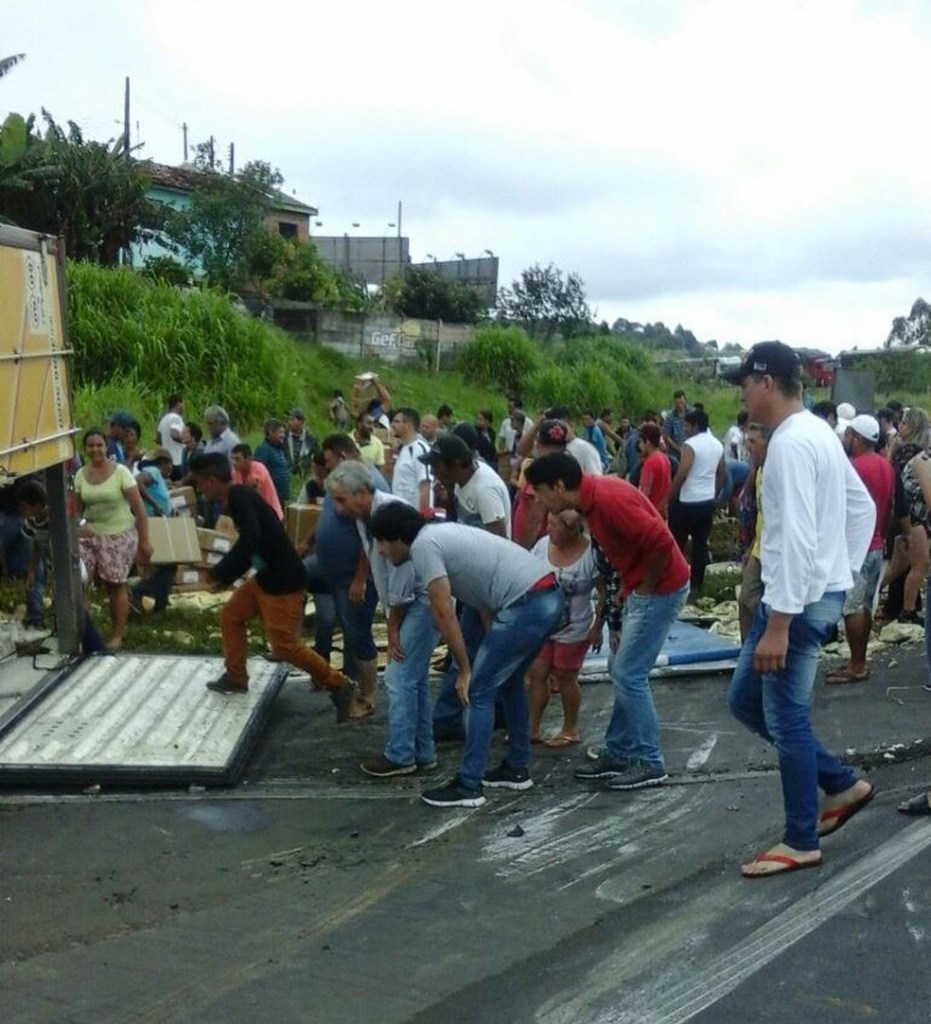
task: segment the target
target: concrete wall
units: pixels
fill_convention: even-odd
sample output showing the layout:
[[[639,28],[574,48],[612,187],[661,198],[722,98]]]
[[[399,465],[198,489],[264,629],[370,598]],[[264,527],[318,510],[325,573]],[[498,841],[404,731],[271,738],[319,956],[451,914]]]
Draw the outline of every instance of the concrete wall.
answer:
[[[318,342],[350,356],[363,358],[377,356],[389,362],[416,360],[436,366],[438,345],[440,364],[444,367],[452,364],[456,347],[472,340],[475,331],[471,325],[453,324],[413,319],[401,319],[383,316],[374,317],[346,314],[328,310],[318,310],[315,335]]]

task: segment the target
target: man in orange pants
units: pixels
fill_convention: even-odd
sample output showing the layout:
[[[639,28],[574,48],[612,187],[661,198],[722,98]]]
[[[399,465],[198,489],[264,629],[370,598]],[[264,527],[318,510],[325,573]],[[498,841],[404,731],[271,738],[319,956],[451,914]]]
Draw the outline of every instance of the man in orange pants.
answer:
[[[265,500],[251,487],[232,483],[231,463],[223,453],[200,453],[189,464],[190,475],[206,498],[222,504],[235,523],[239,536],[232,548],[216,566],[209,570],[211,581],[226,587],[252,567],[258,570],[234,592],[221,612],[221,631],[226,671],[218,679],[207,683],[208,689],[223,693],[244,693],[248,691],[247,653],[247,622],[260,617],[274,655],[310,674],[314,681],[327,689],[337,710],[337,722],[346,721],[353,691],[352,683],[342,672],[332,669],[327,661],[301,640],[299,636],[306,596],[306,579],[303,564],[277,516]]]

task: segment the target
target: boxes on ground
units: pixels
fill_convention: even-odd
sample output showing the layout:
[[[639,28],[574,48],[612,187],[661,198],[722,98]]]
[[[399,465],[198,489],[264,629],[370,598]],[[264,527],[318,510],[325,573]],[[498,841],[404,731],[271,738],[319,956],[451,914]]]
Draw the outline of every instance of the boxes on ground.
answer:
[[[291,503],[286,506],[284,524],[286,532],[295,547],[298,547],[315,527],[322,509],[321,505],[298,503]]]
[[[196,493],[194,488],[189,486],[184,486],[169,490],[169,499],[172,509],[176,515],[192,517],[196,515]]]
[[[200,560],[201,554],[197,528],[192,518],[185,516],[169,517],[153,517],[148,520],[149,537],[153,550],[150,560],[152,564],[188,563]]]
[[[200,552],[216,552],[222,554],[229,552],[235,543],[235,538],[226,533],[200,527],[195,529],[199,547],[198,554],[192,561],[200,560]]]
[[[175,577],[173,587],[173,592],[188,592],[204,590],[210,586],[211,582],[207,574],[207,568],[189,565],[179,565]]]

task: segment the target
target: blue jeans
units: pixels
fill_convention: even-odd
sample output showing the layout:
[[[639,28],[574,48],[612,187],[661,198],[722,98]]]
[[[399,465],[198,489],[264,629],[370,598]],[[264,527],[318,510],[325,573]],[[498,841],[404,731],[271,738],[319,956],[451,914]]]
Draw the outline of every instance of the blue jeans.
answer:
[[[418,601],[408,606],[400,627],[400,644],[405,656],[403,661],[390,660],[384,672],[384,682],[388,697],[388,737],[383,756],[398,764],[429,764],[436,760],[429,682],[430,660],[438,638],[429,605]]]
[[[529,705],[524,675],[545,642],[560,625],[564,601],[560,588],[546,590],[533,591],[498,612],[479,646],[472,665],[468,712],[466,716],[466,743],[458,774],[464,786],[478,788],[483,780],[493,731],[495,696],[500,691],[506,716],[509,736],[506,760],[511,769],[528,768],[530,756]]]
[[[844,599],[844,592],[832,592],[825,595],[793,617],[790,624],[785,669],[773,674],[759,675],[753,668],[753,653],[767,626],[769,607],[762,602],[757,608],[750,631],[742,648],[731,683],[728,700],[733,716],[775,746],[778,753],[786,818],[783,842],[797,851],[818,850],[818,786],[829,796],[852,787],[857,780],[856,774],[822,746],[813,733],[810,717],[810,694],[816,673],[819,649],[840,618]]]
[[[458,668],[454,658],[443,678],[433,710],[433,721],[452,728],[461,725],[463,720],[463,708],[455,689]],[[468,606],[462,606],[459,623],[469,661],[474,662],[477,652],[485,634],[481,619],[477,611]]]
[[[24,624],[28,626],[42,627],[44,620],[44,606],[43,601],[48,569],[48,564],[45,556],[41,555],[36,562],[33,581],[32,585],[26,588],[25,596],[26,612]]]
[[[0,554],[2,558],[4,573],[8,576],[24,576],[28,570],[32,548],[32,541],[22,533],[23,519],[19,515],[4,513],[0,513]]]
[[[377,602],[377,595],[372,579],[368,579],[364,601],[357,603],[349,600],[349,584],[331,584],[321,572],[315,555],[304,559],[308,589],[314,596],[317,615],[314,648],[328,660],[332,649],[332,632],[337,620],[342,628],[344,640],[344,659],[367,661],[377,658],[377,650],[372,633],[372,625]],[[320,595],[328,595],[331,601],[320,600]]]
[[[659,745],[659,723],[649,682],[649,674],[655,663],[672,624],[676,620],[688,597],[689,588],[688,584],[668,595],[630,593],[625,600],[619,648],[613,662],[611,676],[614,689],[614,707],[605,737],[605,747],[608,755],[613,761],[637,760],[659,769],[665,768]]]

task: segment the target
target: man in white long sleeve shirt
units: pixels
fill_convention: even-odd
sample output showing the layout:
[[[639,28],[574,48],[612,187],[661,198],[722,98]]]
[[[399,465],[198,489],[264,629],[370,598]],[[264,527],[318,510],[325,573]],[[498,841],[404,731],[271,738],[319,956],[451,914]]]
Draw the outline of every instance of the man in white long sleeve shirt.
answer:
[[[844,598],[867,553],[875,522],[875,506],[830,427],[804,409],[801,399],[800,366],[795,351],[776,341],[756,344],[730,380],[739,384],[750,417],[771,430],[762,495],[764,514],[761,555],[764,594],[739,659],[730,687],[729,707],[736,718],[777,747],[787,823],[782,841],[740,869],[746,877],[761,877],[821,864],[819,838],[835,831],[871,800],[875,789],[821,745],[812,731],[809,699],[817,667],[818,650],[841,616]],[[819,814],[818,787],[826,794]]]

